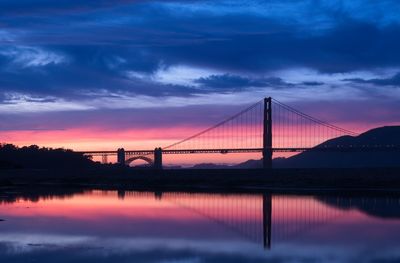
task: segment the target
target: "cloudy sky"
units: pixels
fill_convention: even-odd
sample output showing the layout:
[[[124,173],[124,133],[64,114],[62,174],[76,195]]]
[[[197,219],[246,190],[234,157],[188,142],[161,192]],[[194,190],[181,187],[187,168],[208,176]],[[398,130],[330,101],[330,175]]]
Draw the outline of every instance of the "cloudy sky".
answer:
[[[159,0],[88,0],[82,1],[60,0],[1,0],[0,6],[0,141],[22,145],[34,143],[45,146],[61,146],[77,149],[114,149],[123,145],[127,147],[155,147],[179,139],[208,126],[266,96],[271,96],[314,116],[353,130],[362,131],[375,126],[400,123],[400,2],[396,0],[369,1],[365,0],[340,1],[322,0]]]

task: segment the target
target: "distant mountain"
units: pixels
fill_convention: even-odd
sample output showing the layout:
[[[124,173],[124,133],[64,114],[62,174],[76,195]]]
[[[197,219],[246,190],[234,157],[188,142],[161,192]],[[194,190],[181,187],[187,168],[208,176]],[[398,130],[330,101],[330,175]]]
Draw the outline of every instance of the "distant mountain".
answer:
[[[234,165],[233,168],[242,169],[260,168],[262,168],[262,160],[255,160],[251,159],[237,165]]]
[[[400,167],[400,151],[341,151],[320,151],[315,148],[328,146],[331,147],[347,147],[352,146],[354,147],[386,145],[400,145],[400,126],[388,126],[370,130],[355,137],[349,136],[343,136],[329,140],[311,149],[299,154],[283,160],[275,161],[274,163],[274,167],[279,168],[349,168],[372,167]]]
[[[235,165],[213,164],[215,163],[203,163],[197,164],[189,168],[192,169],[246,169],[251,168],[249,169],[256,168],[262,168],[262,161],[260,160],[253,160],[251,159],[239,164]]]
[[[232,166],[219,164],[209,163],[199,163],[201,164],[197,164],[189,168],[192,169],[225,169],[232,168]]]

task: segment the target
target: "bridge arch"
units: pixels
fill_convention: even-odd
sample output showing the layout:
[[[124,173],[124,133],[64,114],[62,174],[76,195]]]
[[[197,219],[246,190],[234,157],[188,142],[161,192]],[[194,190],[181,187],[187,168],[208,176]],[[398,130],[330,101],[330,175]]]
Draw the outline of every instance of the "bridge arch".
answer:
[[[132,163],[136,160],[142,160],[146,162],[150,165],[153,166],[154,163],[152,159],[148,157],[144,156],[135,156],[130,158],[125,161],[125,164],[129,166]]]

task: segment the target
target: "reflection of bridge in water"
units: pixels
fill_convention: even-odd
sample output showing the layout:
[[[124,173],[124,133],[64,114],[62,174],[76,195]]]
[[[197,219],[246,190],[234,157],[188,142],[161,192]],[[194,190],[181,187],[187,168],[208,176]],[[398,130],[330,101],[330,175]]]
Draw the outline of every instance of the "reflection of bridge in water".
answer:
[[[395,203],[398,211],[400,207],[399,198],[380,198],[376,199],[366,198],[347,198],[346,206],[343,205],[345,198],[330,197],[322,198],[303,196],[289,196],[265,194],[261,195],[245,194],[203,194],[181,193],[145,193],[118,191],[119,198],[130,197],[141,197],[146,196],[170,203],[189,211],[218,225],[241,238],[262,245],[267,249],[271,248],[272,242],[278,242],[300,238],[316,231],[330,223],[334,223],[344,218],[349,209],[354,209],[372,215],[371,209],[375,209],[375,213],[382,213],[382,208],[374,208],[378,202],[381,206],[389,205],[392,210]],[[364,208],[359,205],[371,203],[371,207]]]

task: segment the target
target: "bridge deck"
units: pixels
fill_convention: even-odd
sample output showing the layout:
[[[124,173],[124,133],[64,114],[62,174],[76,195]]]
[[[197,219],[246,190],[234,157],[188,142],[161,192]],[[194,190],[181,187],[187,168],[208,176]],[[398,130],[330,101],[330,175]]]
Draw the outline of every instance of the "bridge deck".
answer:
[[[394,145],[375,145],[371,146],[329,146],[309,148],[271,148],[272,152],[303,152],[308,150],[319,151],[329,151],[346,152],[359,151],[363,152],[374,151],[400,151],[400,146]],[[262,152],[264,148],[233,148],[231,149],[167,149],[162,151],[163,154],[190,154],[213,153],[225,154],[230,153],[249,153]],[[108,155],[117,155],[117,151],[81,151],[78,153],[95,156]],[[125,153],[126,156],[139,155],[145,155],[154,154],[154,150],[126,150]]]

